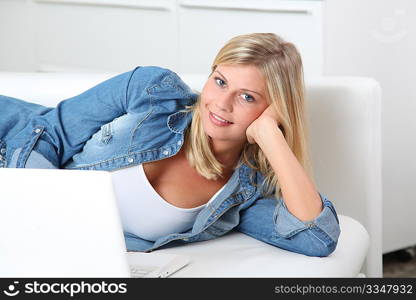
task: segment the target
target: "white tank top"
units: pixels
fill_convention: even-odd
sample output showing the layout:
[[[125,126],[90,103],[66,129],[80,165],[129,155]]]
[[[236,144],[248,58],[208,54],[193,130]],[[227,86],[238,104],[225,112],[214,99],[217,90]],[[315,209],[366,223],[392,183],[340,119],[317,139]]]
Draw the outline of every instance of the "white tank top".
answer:
[[[173,205],[163,199],[154,189],[148,180],[144,172],[142,164],[136,166],[125,168],[111,172],[119,211],[124,231],[129,232],[149,241],[154,241],[163,236],[173,233],[179,233],[189,230],[193,225],[198,213],[204,208],[206,204],[193,208],[180,208]],[[218,194],[224,189],[225,185],[207,202],[213,201]]]

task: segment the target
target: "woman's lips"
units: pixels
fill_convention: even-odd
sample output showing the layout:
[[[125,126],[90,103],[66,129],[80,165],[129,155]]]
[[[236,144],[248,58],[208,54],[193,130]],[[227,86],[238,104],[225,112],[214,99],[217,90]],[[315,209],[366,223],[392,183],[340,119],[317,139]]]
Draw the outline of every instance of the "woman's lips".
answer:
[[[221,121],[225,119],[223,119],[220,117],[216,115],[211,112],[209,112],[209,116],[210,120],[216,125],[219,126],[228,126],[233,124],[232,122],[228,121]],[[220,118],[221,120],[219,120]]]

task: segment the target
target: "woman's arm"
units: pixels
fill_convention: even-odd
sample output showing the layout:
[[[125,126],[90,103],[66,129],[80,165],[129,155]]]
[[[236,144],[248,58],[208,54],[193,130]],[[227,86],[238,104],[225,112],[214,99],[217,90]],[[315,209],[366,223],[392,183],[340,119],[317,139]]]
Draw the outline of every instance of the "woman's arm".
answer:
[[[250,137],[248,141],[257,143],[262,150],[277,176],[283,199],[288,210],[295,216],[302,221],[306,222],[315,219],[323,209],[321,200],[315,187],[300,164],[288,145],[279,127],[275,116],[272,112],[272,107],[269,107],[258,119],[253,122],[247,130]]]
[[[249,143],[258,143],[277,175],[282,194],[282,198],[277,199],[273,196],[267,197],[258,196],[251,206],[241,212],[241,218],[237,230],[268,243],[287,250],[311,256],[327,256],[335,250],[340,233],[339,221],[335,209],[330,201],[318,192],[287,144],[281,131],[278,126],[278,118],[273,109],[270,107],[246,129],[247,136]]]
[[[150,67],[138,67],[131,71],[123,73],[107,80],[99,84],[77,96],[61,101],[55,108],[43,115],[38,116],[32,120],[32,126],[37,126],[45,128],[45,137],[49,143],[53,143],[60,165],[64,165],[72,156],[81,151],[84,145],[90,138],[95,133],[104,125],[121,116],[128,113],[132,113],[145,112],[151,109],[152,98],[151,91],[154,87],[160,85],[164,78],[174,73],[166,68]]]
[[[284,202],[281,198],[277,199],[274,196],[262,197],[259,193],[252,201],[251,205],[240,212],[240,218],[237,230],[254,238],[286,250],[310,256],[324,257],[330,255],[336,248],[340,232],[339,221],[335,209],[330,201],[323,195],[319,194],[324,208],[317,218],[309,222],[303,222],[289,212]]]

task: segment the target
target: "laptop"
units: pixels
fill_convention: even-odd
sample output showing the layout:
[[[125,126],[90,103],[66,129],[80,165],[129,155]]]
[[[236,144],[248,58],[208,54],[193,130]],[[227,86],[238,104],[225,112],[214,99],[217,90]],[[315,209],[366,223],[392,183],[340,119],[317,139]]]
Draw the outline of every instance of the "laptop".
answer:
[[[90,171],[55,169],[30,169],[0,168],[0,277],[168,277],[189,263],[187,256],[164,253],[127,252],[110,172],[104,171]]]

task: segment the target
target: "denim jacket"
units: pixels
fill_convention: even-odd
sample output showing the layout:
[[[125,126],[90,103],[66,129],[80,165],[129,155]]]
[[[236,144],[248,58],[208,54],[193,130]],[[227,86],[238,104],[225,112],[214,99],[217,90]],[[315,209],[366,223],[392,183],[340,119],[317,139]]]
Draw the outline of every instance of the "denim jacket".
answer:
[[[198,95],[185,84],[174,71],[154,66],[145,66],[118,75],[103,82],[77,96],[62,101],[54,108],[44,106],[9,97],[0,96],[0,167],[19,168],[51,168],[110,171],[147,162],[159,160],[173,156],[178,152],[184,143],[184,131],[191,124],[192,112],[183,112],[184,106],[194,104]],[[289,212],[283,200],[274,196],[262,197],[260,186],[264,178],[259,172],[253,172],[254,176],[249,177],[253,170],[243,163],[234,172],[222,191],[215,199],[199,212],[192,228],[188,232],[174,233],[161,237],[154,242],[145,240],[128,232],[124,232],[127,250],[148,252],[159,248],[212,239],[223,235],[232,230],[236,230],[269,244],[291,251],[311,256],[328,256],[336,247],[340,231],[338,216],[332,203],[320,193],[323,210],[313,221],[303,222]]]

